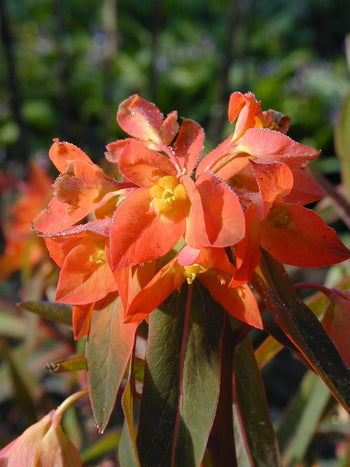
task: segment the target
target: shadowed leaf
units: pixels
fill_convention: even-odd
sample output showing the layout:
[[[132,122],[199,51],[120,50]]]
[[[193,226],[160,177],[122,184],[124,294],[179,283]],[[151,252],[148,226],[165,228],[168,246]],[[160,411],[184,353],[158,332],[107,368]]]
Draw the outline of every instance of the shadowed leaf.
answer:
[[[174,293],[159,310],[155,310],[150,317],[149,339],[146,360],[145,378],[138,437],[138,443],[141,465],[183,465],[187,467],[199,465],[202,460],[215,414],[217,404],[220,378],[220,357],[224,315],[220,306],[214,302],[203,288],[194,287],[194,308],[190,309],[192,303],[186,302],[187,287],[183,287],[181,294]]]
[[[245,434],[239,438],[245,439],[246,449],[249,453],[255,467],[277,467],[281,465],[276,436],[273,428],[267,403],[262,379],[259,371],[250,340],[247,337],[240,346],[235,351],[234,360],[235,388],[237,411],[240,415],[241,429]]]
[[[346,410],[350,412],[350,371],[341,357],[334,344],[317,318],[297,295],[283,266],[264,251],[261,267],[255,274],[253,278],[253,284],[277,323],[299,350],[311,367],[323,380],[336,399],[343,405]]]

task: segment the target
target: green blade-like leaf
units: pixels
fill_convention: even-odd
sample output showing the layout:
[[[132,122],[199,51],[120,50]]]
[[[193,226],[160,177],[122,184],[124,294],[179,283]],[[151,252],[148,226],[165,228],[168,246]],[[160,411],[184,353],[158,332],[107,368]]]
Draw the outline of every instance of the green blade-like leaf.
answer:
[[[344,184],[346,188],[347,198],[350,199],[350,92],[346,98],[344,102],[335,127],[335,145],[337,153],[340,159],[341,166],[342,172],[342,179]]]
[[[275,355],[283,349],[283,345],[271,336],[268,336],[256,350],[255,354],[259,368],[263,368]]]
[[[179,395],[182,397],[180,409],[181,420],[176,449],[176,460],[175,465],[187,465],[187,454],[193,445],[194,463],[198,466],[203,458],[207,442],[215,414],[219,396],[220,386],[221,352],[225,313],[219,304],[212,299],[208,292],[199,286],[194,289],[192,306],[184,364],[183,379],[183,393]],[[231,355],[227,355],[228,360],[233,357]]]
[[[185,297],[183,291],[181,294],[175,293],[162,305],[161,309],[153,311],[150,316],[148,341],[145,370],[143,394],[141,401],[141,408],[138,433],[138,447],[141,465],[154,467],[163,465],[171,466],[173,435],[179,399],[179,368],[181,356],[181,346],[185,312]]]
[[[278,429],[278,437],[283,455],[283,465],[294,465],[304,460],[306,451],[320,422],[321,417],[331,396],[327,388],[319,377],[311,372],[307,372],[303,379],[299,392],[293,400],[288,409],[287,413],[284,418]]]
[[[318,320],[312,312],[297,295],[282,265],[265,252],[263,252],[263,259],[261,263],[261,269],[256,272],[253,278],[253,285],[258,292],[279,326],[285,332],[314,370],[323,380],[336,399],[350,412],[350,371],[335,346]]]
[[[137,450],[135,425],[134,416],[134,391],[133,387],[134,385],[130,378],[133,379],[132,368],[131,370],[131,374],[122,396],[122,405],[125,418],[122,432],[118,452],[118,456],[121,467],[141,467]]]
[[[133,348],[137,327],[136,323],[125,324],[120,298],[119,297],[104,309],[94,311],[92,318],[89,336],[86,345],[86,359],[88,371],[88,381],[90,392],[90,398],[93,412],[98,429],[103,432],[108,422],[115,403],[117,393]]]
[[[33,301],[26,301],[18,304],[21,308],[25,309],[50,320],[58,321],[58,322],[69,325],[72,325],[72,309],[71,305],[64,304],[55,302]]]
[[[79,356],[68,359],[59,360],[47,363],[45,367],[48,370],[53,373],[62,373],[66,372],[75,371],[86,370],[87,366],[86,364],[86,360],[85,356]]]
[[[256,350],[255,355],[260,369],[264,366],[280,351],[284,348],[283,344],[270,335],[268,336]],[[324,313],[329,300],[323,293],[318,292],[305,300],[306,305],[310,308],[317,318],[321,318]],[[345,290],[350,289],[350,279],[345,279],[335,285],[335,287]],[[267,331],[271,331],[268,328]]]
[[[206,291],[201,289],[195,284],[193,302],[186,297],[191,288],[183,287],[181,293],[176,293],[162,305],[161,309],[153,311],[150,318],[148,345],[146,360],[145,378],[138,435],[138,443],[141,465],[158,466],[166,466],[182,465],[187,467],[198,466],[202,460],[215,414],[219,394],[220,374],[221,342],[224,320],[224,314],[220,306],[212,300]]]
[[[244,434],[240,438],[246,440],[246,449],[255,467],[279,467],[281,464],[277,440],[271,420],[261,376],[255,358],[253,349],[249,338],[245,338],[243,342],[236,350],[234,356],[234,372],[236,403],[236,410],[240,413],[241,429]]]

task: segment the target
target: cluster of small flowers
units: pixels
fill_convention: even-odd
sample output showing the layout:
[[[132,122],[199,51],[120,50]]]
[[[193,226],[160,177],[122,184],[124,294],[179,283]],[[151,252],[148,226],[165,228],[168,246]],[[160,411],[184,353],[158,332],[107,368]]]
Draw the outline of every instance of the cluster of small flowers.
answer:
[[[72,304],[74,335],[78,338],[88,333],[93,311],[104,307],[116,299],[120,300],[126,322],[140,322],[185,282],[200,281],[216,301],[237,318],[257,328],[262,328],[262,321],[255,297],[249,285],[251,275],[261,260],[261,247],[281,262],[302,267],[319,267],[341,262],[350,257],[349,252],[332,229],[313,211],[303,206],[321,199],[323,192],[304,169],[308,161],[318,158],[319,151],[296,142],[286,135],[290,118],[271,110],[264,112],[253,94],[234,92],[230,98],[227,115],[234,131],[220,145],[203,157],[204,131],[198,123],[184,118],[179,126],[176,110],[164,118],[156,106],[135,94],[120,104],[117,114],[118,125],[131,137],[110,143],[107,147],[106,158],[117,169],[118,179],[109,176],[81,150],[72,144],[55,140],[49,152],[50,158],[60,173],[53,186],[53,196],[47,208],[34,219],[33,228],[44,240],[51,256],[60,268],[56,299],[60,302]]]

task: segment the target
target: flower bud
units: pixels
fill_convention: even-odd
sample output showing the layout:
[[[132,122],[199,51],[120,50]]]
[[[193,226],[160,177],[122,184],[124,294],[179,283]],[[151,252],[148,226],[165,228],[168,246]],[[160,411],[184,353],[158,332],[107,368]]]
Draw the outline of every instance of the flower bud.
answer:
[[[80,456],[78,450],[67,436],[63,432],[60,424],[61,416],[57,409],[52,411],[44,417],[38,422],[31,426],[26,430],[21,435],[0,451],[0,467],[17,467],[22,466],[45,467],[78,467],[82,465]]]

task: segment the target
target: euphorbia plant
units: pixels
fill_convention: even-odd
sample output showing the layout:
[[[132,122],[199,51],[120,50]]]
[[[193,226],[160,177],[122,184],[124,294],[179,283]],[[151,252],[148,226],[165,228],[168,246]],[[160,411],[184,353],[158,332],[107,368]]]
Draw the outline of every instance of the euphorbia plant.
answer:
[[[349,259],[350,253],[334,231],[313,211],[303,206],[323,198],[322,190],[304,169],[308,162],[318,157],[319,151],[294,141],[286,135],[290,119],[274,111],[263,111],[253,94],[231,94],[228,113],[233,133],[215,149],[203,156],[204,132],[198,123],[184,118],[179,125],[176,111],[164,118],[155,105],[134,94],[119,105],[117,122],[130,137],[108,144],[106,156],[118,178],[108,175],[81,150],[72,144],[55,140],[48,154],[60,173],[53,186],[53,195],[48,207],[33,220],[33,228],[44,240],[51,256],[60,268],[56,300],[73,306],[72,320],[75,339],[87,336],[85,353],[90,398],[96,424],[102,432],[108,424],[117,396],[121,392],[125,420],[118,451],[120,465],[163,466],[236,465],[240,461],[235,449],[234,428],[252,465],[280,465],[280,458],[249,333],[254,328],[268,330],[264,308],[268,309],[280,331],[310,368],[322,378],[336,398],[348,410],[350,406],[349,371],[331,338],[336,335],[340,354],[344,348],[327,317],[327,331],[298,296],[282,264],[304,267],[328,266]],[[134,425],[134,398],[141,398],[138,423]],[[147,342],[145,355],[138,348],[142,338]]]

